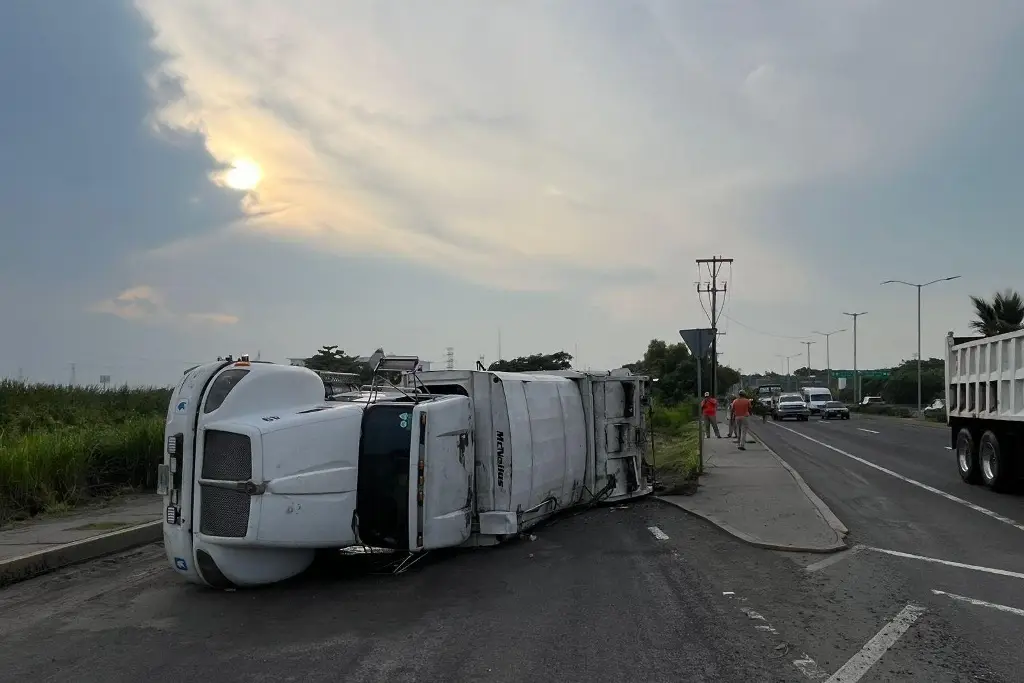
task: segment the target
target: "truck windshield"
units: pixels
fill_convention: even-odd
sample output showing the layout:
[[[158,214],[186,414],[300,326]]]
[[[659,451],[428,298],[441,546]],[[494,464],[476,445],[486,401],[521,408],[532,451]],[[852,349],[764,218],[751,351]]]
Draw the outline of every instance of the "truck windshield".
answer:
[[[373,546],[397,549],[408,548],[408,509],[412,414],[413,404],[378,404],[369,406],[364,413],[360,441],[357,493],[357,511],[359,522],[359,535],[364,542]]]
[[[810,402],[823,402],[832,400],[830,394],[814,394],[809,397]]]

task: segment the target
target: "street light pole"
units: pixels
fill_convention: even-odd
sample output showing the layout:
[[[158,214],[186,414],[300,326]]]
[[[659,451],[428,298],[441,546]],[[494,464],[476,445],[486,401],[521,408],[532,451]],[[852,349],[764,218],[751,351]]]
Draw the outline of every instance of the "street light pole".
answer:
[[[826,343],[826,354],[827,376],[827,387],[831,392],[831,376],[830,353],[830,336],[834,334],[847,331],[845,328],[826,333],[818,331],[815,331],[814,333],[825,337]]]
[[[922,407],[922,386],[921,353],[921,291],[924,287],[941,282],[950,281],[962,277],[958,275],[933,280],[925,283],[912,283],[900,280],[886,280],[881,283],[882,285],[895,283],[917,288],[917,410],[920,414]]]
[[[817,342],[811,341],[802,341],[801,343],[806,345],[807,349],[806,351],[807,363],[808,376],[810,376],[811,367],[810,346]]]
[[[854,313],[844,312],[843,314],[853,318],[853,359],[854,381],[854,403],[857,404],[860,402],[860,389],[858,368],[857,361],[857,321],[858,317],[868,312],[860,312]]]
[[[776,354],[776,358],[777,357],[785,361],[786,365],[786,384],[788,388],[791,383],[790,360],[797,357],[803,355],[799,353],[791,356],[787,356],[780,354]]]

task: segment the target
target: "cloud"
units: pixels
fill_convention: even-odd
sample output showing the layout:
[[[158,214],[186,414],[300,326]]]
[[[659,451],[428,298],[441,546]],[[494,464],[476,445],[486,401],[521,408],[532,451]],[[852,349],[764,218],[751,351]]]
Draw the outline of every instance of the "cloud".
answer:
[[[126,320],[158,324],[168,324],[178,322],[201,323],[220,325],[233,325],[239,322],[239,317],[225,313],[205,312],[176,313],[169,308],[166,302],[166,296],[149,285],[137,285],[123,291],[114,298],[97,302],[88,308],[89,312],[113,315]]]
[[[389,254],[438,265],[472,280],[510,289],[562,289],[590,270],[598,300],[605,289],[599,272],[619,268],[647,268],[666,277],[677,269],[681,253],[689,259],[724,250],[783,257],[777,235],[760,234],[746,206],[770,192],[835,175],[878,173],[897,166],[954,122],[1019,10],[1004,1],[969,8],[955,1],[905,4],[788,2],[781,5],[744,4],[743,13],[671,0],[488,4],[453,2],[302,3],[301,9],[274,1],[138,0],[138,5],[155,25],[157,47],[171,55],[165,71],[180,78],[184,96],[158,114],[162,125],[204,133],[210,153],[223,163],[251,156],[267,174],[258,189],[249,195],[247,227],[261,234],[343,254]],[[952,31],[959,30],[956,59],[937,59]],[[805,268],[787,274],[797,292],[808,282]]]

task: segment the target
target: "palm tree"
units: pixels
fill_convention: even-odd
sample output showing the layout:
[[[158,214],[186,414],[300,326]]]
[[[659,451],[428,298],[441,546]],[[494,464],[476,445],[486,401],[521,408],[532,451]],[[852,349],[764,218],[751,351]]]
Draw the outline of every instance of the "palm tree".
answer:
[[[970,322],[970,326],[973,330],[987,337],[994,336],[1024,329],[1024,300],[1019,293],[1011,289],[1007,289],[1003,292],[995,294],[991,300],[972,295],[970,298],[975,310],[976,319]]]

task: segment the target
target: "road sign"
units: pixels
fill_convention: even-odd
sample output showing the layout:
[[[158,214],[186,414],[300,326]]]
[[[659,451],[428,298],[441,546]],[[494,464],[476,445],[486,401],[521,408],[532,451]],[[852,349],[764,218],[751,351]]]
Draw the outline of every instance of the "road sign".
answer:
[[[704,358],[709,355],[709,352],[714,335],[714,330],[710,328],[695,328],[689,329],[679,330],[679,334],[683,342],[687,347],[692,355],[697,358]]]
[[[858,373],[861,379],[869,378],[870,379],[887,379],[890,375],[891,371],[887,369],[875,369],[871,370],[859,370]],[[852,379],[854,376],[854,370],[832,370],[831,373],[834,378]]]

